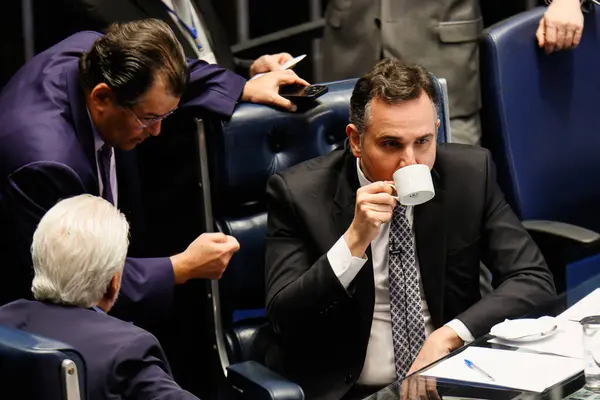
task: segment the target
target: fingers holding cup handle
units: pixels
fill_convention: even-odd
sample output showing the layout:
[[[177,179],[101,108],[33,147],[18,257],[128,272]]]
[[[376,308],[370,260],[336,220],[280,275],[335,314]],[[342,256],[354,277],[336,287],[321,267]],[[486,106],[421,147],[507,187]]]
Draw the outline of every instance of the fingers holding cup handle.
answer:
[[[392,189],[394,194],[391,194],[391,197],[397,201],[400,202],[399,195],[398,197],[398,192],[396,188],[395,184],[388,184]]]

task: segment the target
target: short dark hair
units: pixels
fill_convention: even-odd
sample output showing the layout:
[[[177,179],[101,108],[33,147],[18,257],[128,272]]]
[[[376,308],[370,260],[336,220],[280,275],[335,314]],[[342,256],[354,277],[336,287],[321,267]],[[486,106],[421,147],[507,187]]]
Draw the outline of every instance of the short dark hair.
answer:
[[[358,80],[353,91],[350,103],[350,123],[354,124],[362,135],[364,131],[372,99],[377,98],[388,104],[397,104],[401,102],[417,99],[424,90],[436,108],[438,103],[437,94],[431,76],[425,68],[417,64],[413,64],[395,59],[384,59],[376,64],[371,71]]]
[[[105,83],[113,90],[115,101],[121,106],[130,107],[139,101],[140,97],[146,93],[157,79],[164,79],[170,93],[179,98],[185,89],[189,75],[185,56],[181,46],[170,27],[165,23],[156,19],[146,19],[125,23],[117,23],[110,25],[104,36],[97,39],[89,50],[81,56],[79,64],[79,76],[82,87],[86,90],[91,90],[100,83]]]

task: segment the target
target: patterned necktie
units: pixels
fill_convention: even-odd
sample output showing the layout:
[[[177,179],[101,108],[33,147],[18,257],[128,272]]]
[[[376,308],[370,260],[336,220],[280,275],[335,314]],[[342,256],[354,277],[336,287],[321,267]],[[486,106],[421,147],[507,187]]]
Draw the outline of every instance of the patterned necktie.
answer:
[[[425,328],[421,305],[421,299],[417,271],[414,241],[411,228],[406,215],[406,206],[397,203],[391,223],[389,241],[389,279],[390,301],[393,341],[397,379],[403,379],[416,357],[425,339]]]
[[[100,172],[101,177],[103,185],[102,197],[109,202],[114,205],[114,200],[111,186],[110,175],[110,165],[113,152],[113,148],[109,144],[104,144],[98,151],[98,161]]]

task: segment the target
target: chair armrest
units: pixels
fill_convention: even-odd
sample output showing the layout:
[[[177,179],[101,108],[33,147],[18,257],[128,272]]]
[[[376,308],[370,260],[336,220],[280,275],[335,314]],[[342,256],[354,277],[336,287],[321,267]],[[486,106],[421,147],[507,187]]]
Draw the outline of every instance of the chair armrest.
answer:
[[[600,234],[596,232],[579,226],[561,222],[544,220],[527,220],[523,222],[524,227],[529,231],[538,234],[544,234],[559,239],[568,240],[581,245],[592,246],[600,244]]]
[[[234,364],[227,367],[227,380],[229,384],[238,394],[239,398],[258,400],[304,400],[304,393],[301,387],[254,361],[245,361],[245,362]]]

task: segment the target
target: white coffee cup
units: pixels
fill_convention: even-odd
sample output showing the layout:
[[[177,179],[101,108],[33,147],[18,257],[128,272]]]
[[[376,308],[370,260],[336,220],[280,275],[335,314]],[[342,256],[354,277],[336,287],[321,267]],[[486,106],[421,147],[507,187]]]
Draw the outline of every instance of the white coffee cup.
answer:
[[[424,164],[414,164],[402,168],[396,171],[393,175],[394,185],[391,185],[398,195],[393,197],[402,204],[408,206],[412,206],[422,204],[430,200],[435,196],[435,192],[429,167]]]

